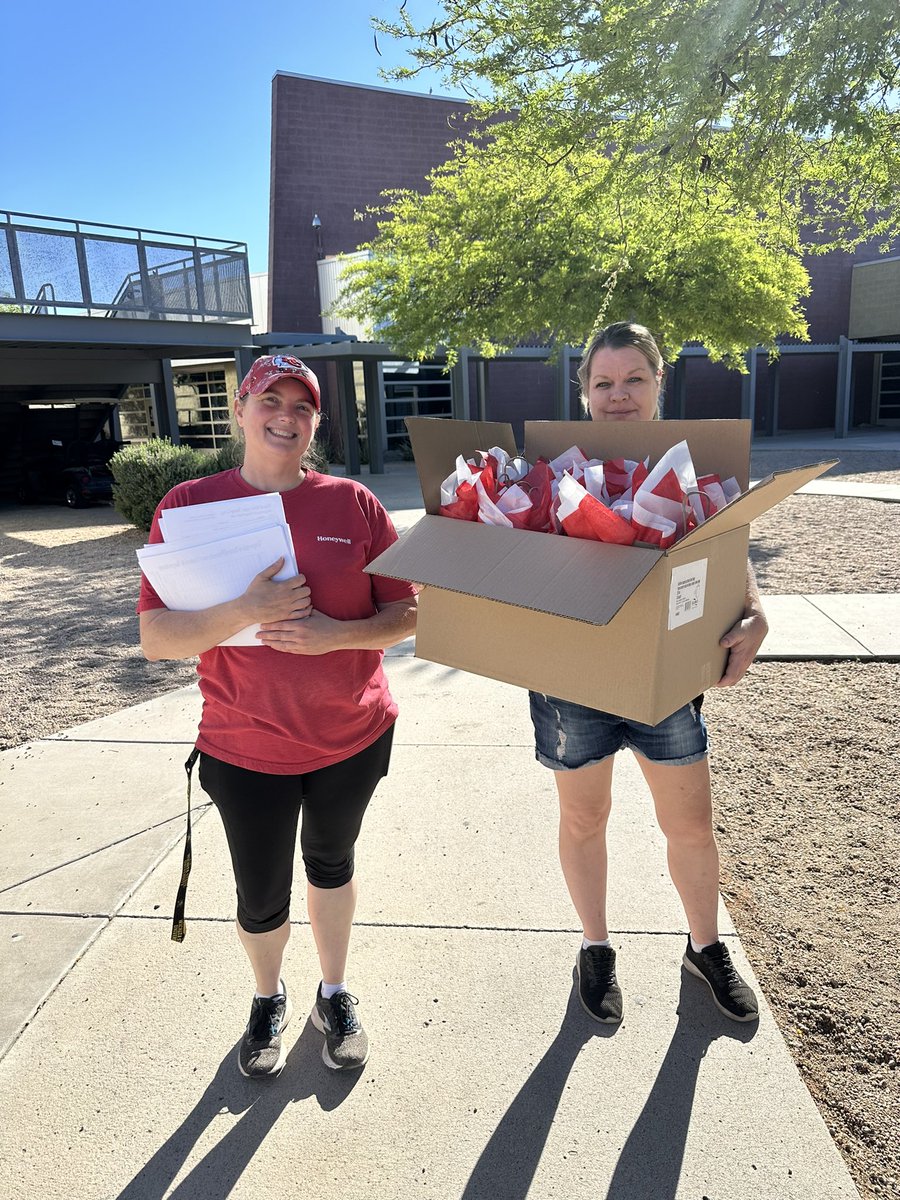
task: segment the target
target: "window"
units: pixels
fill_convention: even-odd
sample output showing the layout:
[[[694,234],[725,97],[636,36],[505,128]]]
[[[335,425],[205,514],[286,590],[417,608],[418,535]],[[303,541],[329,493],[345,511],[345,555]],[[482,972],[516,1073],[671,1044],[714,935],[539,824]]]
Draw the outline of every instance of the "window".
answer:
[[[411,416],[447,417],[452,416],[452,387],[450,373],[445,373],[440,365],[429,363],[405,363],[387,362],[383,368],[385,403],[385,419],[388,450],[398,449],[409,440],[404,418]]]
[[[199,449],[215,450],[230,440],[231,434],[230,408],[225,369],[182,372],[175,375],[176,406],[179,432],[183,443]]]
[[[154,418],[154,409],[151,385],[133,385],[128,388],[124,398],[119,401],[118,410],[122,438],[126,441],[143,442],[158,435]]]

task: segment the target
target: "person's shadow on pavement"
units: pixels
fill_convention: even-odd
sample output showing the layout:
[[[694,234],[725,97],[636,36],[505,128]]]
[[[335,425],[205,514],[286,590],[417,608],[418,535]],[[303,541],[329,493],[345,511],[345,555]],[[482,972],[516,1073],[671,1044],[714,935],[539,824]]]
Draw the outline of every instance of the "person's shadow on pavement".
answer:
[[[701,1063],[711,1042],[722,1036],[746,1042],[754,1037],[758,1023],[738,1024],[720,1015],[712,1006],[705,985],[682,974],[677,1026],[648,1098],[621,1151],[605,1194],[601,1192],[603,1181],[598,1180],[597,1196],[607,1200],[675,1200]],[[599,1025],[585,1016],[573,989],[560,1031],[513,1101],[485,1147],[470,1176],[461,1200],[526,1200],[565,1086],[578,1052],[594,1036],[612,1036],[618,1027]],[[604,1093],[602,1103],[610,1103],[610,1094]]]
[[[604,1200],[673,1200],[677,1193],[700,1067],[710,1045],[721,1036],[748,1043],[757,1033],[758,1023],[737,1023],[722,1015],[713,1007],[707,987],[702,981],[688,977],[683,970],[677,1011],[678,1021],[668,1050],[644,1105],[621,1151]]]
[[[480,1155],[460,1200],[524,1200],[531,1186],[550,1129],[574,1062],[584,1045],[594,1037],[612,1037],[619,1026],[598,1023],[590,1019],[581,1008],[576,987],[573,987],[559,1032],[512,1102]]]
[[[321,1060],[321,1038],[307,1017],[303,1030],[289,1052],[283,1072],[274,1080],[253,1081],[240,1075],[237,1064],[238,1042],[230,1049],[190,1114],[118,1195],[117,1200],[207,1200],[225,1200],[286,1108],[296,1102],[314,1096],[323,1110],[330,1111],[338,1107],[352,1091],[365,1071],[330,1071]],[[244,1115],[195,1165],[170,1193],[172,1183],[193,1149],[222,1111]]]

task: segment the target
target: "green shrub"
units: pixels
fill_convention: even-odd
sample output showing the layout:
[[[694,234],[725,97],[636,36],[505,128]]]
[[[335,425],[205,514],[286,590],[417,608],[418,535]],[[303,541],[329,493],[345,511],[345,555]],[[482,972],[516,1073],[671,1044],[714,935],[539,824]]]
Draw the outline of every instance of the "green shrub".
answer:
[[[243,438],[230,438],[228,442],[219,447],[212,456],[215,465],[214,472],[229,470],[242,465],[244,456],[244,443]]]
[[[178,483],[242,466],[244,454],[244,439],[232,438],[212,453],[183,445],[176,446],[166,437],[123,447],[109,460],[114,479],[113,502],[116,509],[125,519],[144,531],[149,531],[156,508],[167,492]],[[320,447],[314,442],[304,459],[304,464],[324,474],[329,472],[328,462]]]
[[[156,507],[165,494],[178,483],[206,476],[224,468],[219,466],[217,456],[183,445],[175,446],[168,438],[150,440],[145,443],[125,446],[112,457],[110,464],[114,479],[113,502],[116,509],[125,519],[144,531],[149,531]]]

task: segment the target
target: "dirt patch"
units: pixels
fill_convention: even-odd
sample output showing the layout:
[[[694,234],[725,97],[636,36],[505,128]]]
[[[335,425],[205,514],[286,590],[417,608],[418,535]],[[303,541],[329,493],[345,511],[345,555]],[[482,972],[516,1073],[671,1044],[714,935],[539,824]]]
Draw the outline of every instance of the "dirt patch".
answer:
[[[900,665],[880,663],[761,663],[757,664],[739,688],[708,693],[706,708],[711,728],[723,894],[788,1045],[865,1200],[896,1200],[900,1195],[900,1009],[896,997],[900,980],[898,872],[900,861],[900,801],[894,775],[900,758]],[[192,663],[146,663],[138,652],[136,549],[145,539],[108,508],[78,511],[44,506],[0,511],[0,592],[6,636],[0,749],[52,734],[190,683],[196,675]],[[764,594],[900,591],[900,504],[827,496],[795,496],[754,523],[752,556]],[[900,453],[842,452],[843,463],[831,475],[847,480],[900,483]],[[806,451],[754,454],[753,477],[816,459]]]

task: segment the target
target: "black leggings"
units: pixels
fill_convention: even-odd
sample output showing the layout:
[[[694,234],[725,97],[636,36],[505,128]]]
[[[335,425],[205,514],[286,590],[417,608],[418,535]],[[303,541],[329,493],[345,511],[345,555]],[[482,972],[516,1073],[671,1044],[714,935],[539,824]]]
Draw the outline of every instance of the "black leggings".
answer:
[[[393,733],[392,725],[375,743],[346,760],[300,775],[277,775],[245,770],[201,752],[199,764],[199,782],[220,811],[232,859],[238,899],[237,920],[243,930],[261,934],[279,927],[288,919],[291,894],[297,825],[302,810],[301,849],[308,881],[319,888],[338,888],[351,880],[354,872],[354,848],[366,809],[379,780],[388,773]]]

